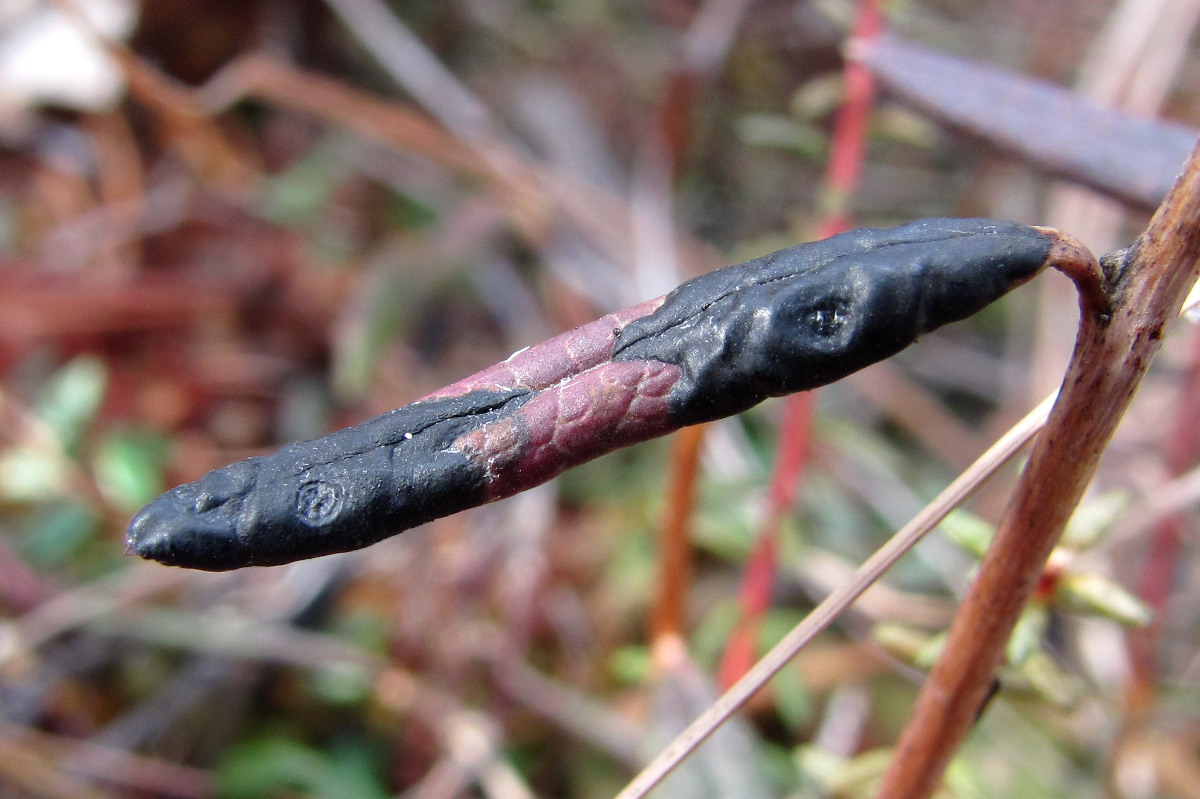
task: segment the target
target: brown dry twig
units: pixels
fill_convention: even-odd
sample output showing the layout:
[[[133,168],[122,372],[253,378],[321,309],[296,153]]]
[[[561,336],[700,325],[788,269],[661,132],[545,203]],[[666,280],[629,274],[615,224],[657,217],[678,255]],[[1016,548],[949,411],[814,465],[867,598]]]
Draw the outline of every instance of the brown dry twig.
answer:
[[[940,781],[942,772],[971,727],[987,693],[1013,627],[1067,521],[1091,479],[1103,452],[1162,342],[1165,326],[1177,315],[1200,268],[1200,153],[1197,149],[1146,230],[1129,250],[1105,258],[1108,275],[1105,285],[1109,308],[1098,308],[1094,289],[1080,281],[1082,318],[1076,348],[1056,404],[1035,448],[978,574],[949,631],[944,653],[927,679],[878,794],[889,799],[917,799],[930,796]]]

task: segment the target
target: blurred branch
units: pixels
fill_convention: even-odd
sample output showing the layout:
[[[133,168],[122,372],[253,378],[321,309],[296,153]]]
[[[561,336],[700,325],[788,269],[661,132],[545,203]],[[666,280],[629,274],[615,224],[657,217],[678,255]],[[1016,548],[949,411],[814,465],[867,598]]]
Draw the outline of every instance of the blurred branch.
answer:
[[[475,146],[460,140],[423,115],[396,102],[375,97],[335,79],[301,69],[267,55],[249,53],[226,66],[196,92],[198,104],[211,114],[219,113],[242,99],[253,98],[286,107],[345,128],[366,139],[401,152],[412,152],[451,169],[484,178],[513,225],[525,239],[536,246],[544,245],[552,222],[561,218],[566,220],[617,263],[627,262],[633,249],[629,221],[632,215],[628,201],[600,188],[564,174],[496,140]],[[672,229],[678,259],[688,272],[706,271],[713,261],[709,248],[684,231]]]
[[[852,55],[867,65],[887,90],[946,125],[1022,158],[1047,172],[1083,184],[1143,208],[1154,208],[1170,187],[1198,132],[1182,125],[1137,117],[1098,106],[1061,87],[934,51],[885,35],[867,45],[855,47]]]
[[[513,654],[504,644],[505,637],[497,630],[492,635],[494,643],[481,653],[490,664],[492,676],[498,688],[511,699],[572,735],[588,743],[631,768],[636,768],[642,761],[638,746],[639,727],[630,720],[576,689],[546,676]]]
[[[486,105],[463,85],[387,6],[377,0],[325,0],[327,4],[394,80],[454,134],[468,141],[495,135],[494,124]]]
[[[694,16],[683,38],[680,62],[683,69],[702,77],[710,77],[724,65],[728,53],[752,0],[706,0]]]
[[[744,567],[738,598],[740,617],[727,642],[719,668],[718,680],[721,687],[729,687],[745,674],[753,663],[758,650],[758,634],[762,618],[769,609],[778,565],[779,538],[783,520],[795,504],[802,473],[809,456],[809,438],[815,402],[815,392],[809,391],[788,396],[783,403],[783,416],[778,429],[778,448],[770,479],[765,517],[760,524],[753,549]]]
[[[15,661],[28,656],[34,650],[59,635],[132,604],[148,596],[185,584],[190,577],[176,570],[165,570],[149,564],[136,564],[126,569],[83,586],[55,595],[20,618],[13,625],[13,635],[5,639],[5,646],[0,649],[0,668],[8,667]]]
[[[194,92],[197,104],[211,115],[222,113],[238,102],[248,98],[264,100],[337,123],[365,139],[392,148],[412,152],[456,170],[479,174],[486,171],[476,155],[426,116],[392,101],[374,97],[343,82],[314,72],[301,70],[275,57],[260,53],[249,53],[227,64]]]
[[[655,116],[655,128],[641,148],[635,167],[630,204],[630,224],[635,254],[635,275],[638,291],[653,294],[668,292],[680,280],[679,255],[672,229],[672,179],[678,171],[694,133],[695,91],[701,83],[711,81],[723,63],[748,7],[750,0],[706,0],[693,16],[685,34],[674,72],[669,73]],[[650,628],[651,642],[681,641],[686,632],[686,603],[693,572],[689,522],[694,509],[700,453],[709,425],[697,425],[680,430],[673,439],[665,516],[659,538],[657,588]]]
[[[184,799],[202,799],[213,795],[213,779],[209,772],[161,760],[144,757],[107,746],[98,745],[90,741],[74,739],[8,724],[0,723],[0,739],[6,743],[16,742],[32,751],[41,752],[58,762],[58,770],[62,772],[62,761],[70,761],[67,770],[141,791]]]
[[[379,706],[396,715],[417,715],[436,732],[446,757],[443,763],[454,765],[443,773],[444,777],[460,779],[466,784],[479,784],[487,794],[524,798],[531,794],[500,752],[499,734],[486,716],[463,707],[455,696],[391,664],[387,659],[331,635],[300,629],[282,620],[253,619],[219,612],[194,613],[141,608],[96,618],[88,627],[93,632],[152,641],[160,646],[259,663],[274,663],[314,669],[336,668],[357,670],[373,687],[373,697]]]
[[[103,799],[114,795],[93,788],[75,777],[59,773],[58,767],[27,744],[5,736],[0,736],[0,782],[19,793],[14,795],[28,795],[53,799]]]

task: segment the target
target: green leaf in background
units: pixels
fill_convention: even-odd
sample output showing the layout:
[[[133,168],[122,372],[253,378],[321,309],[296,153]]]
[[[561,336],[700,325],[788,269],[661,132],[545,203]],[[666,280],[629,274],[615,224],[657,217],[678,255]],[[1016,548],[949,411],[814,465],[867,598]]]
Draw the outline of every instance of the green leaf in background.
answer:
[[[167,453],[167,444],[161,436],[145,431],[123,431],[106,436],[100,443],[93,458],[93,470],[96,482],[104,496],[114,507],[133,513],[164,490],[163,471]]]
[[[1045,650],[1034,653],[1017,669],[1011,675],[1039,697],[1062,709],[1069,709],[1077,703],[1083,690],[1080,681],[1064,671]],[[1013,680],[1006,673],[1004,683],[1007,689]]]
[[[1068,522],[1063,534],[1061,546],[1075,550],[1084,550],[1089,549],[1104,539],[1111,530],[1114,523],[1129,506],[1131,502],[1129,494],[1123,491],[1109,491],[1087,500],[1079,505]]]
[[[423,202],[417,197],[403,193],[395,193],[390,196],[384,210],[386,217],[392,226],[401,229],[420,229],[433,228],[439,220],[438,211],[433,207]]]
[[[284,787],[306,792],[319,781],[326,762],[321,754],[295,740],[279,737],[267,737],[246,742],[230,750],[217,768],[216,776],[219,796],[235,799],[269,796]]]
[[[66,451],[73,452],[81,435],[99,407],[107,387],[107,372],[102,360],[92,356],[79,356],[68,362],[52,376],[45,386],[35,408],[36,417],[53,432]]]
[[[881,622],[874,625],[871,633],[872,639],[891,655],[904,663],[915,666],[919,663],[923,663],[934,637],[928,633],[905,624],[890,622]]]
[[[47,380],[31,413],[43,428],[31,430],[22,443],[0,453],[0,497],[17,502],[37,502],[56,499],[69,491],[73,466],[70,457],[75,453],[83,434],[102,402],[107,383],[107,371],[98,357],[80,356],[67,363]]]
[[[947,637],[947,632],[943,631],[930,637],[925,646],[918,652],[914,662],[915,666],[925,671],[931,670],[943,653]]]
[[[840,772],[845,769],[847,763],[846,759],[814,744],[802,744],[793,751],[793,760],[802,788],[806,789],[802,796],[828,796],[828,785],[836,780]]]
[[[879,748],[867,750],[849,759],[809,746],[796,749],[794,761],[804,780],[817,786],[817,795],[866,799],[872,798],[895,751],[890,748]],[[977,799],[984,796],[973,773],[957,757],[949,766],[941,788],[934,794],[935,799]]]
[[[21,446],[0,453],[0,497],[15,502],[36,502],[49,500],[64,494],[70,481],[71,465],[61,453],[31,446]]]
[[[353,400],[365,396],[376,377],[379,362],[387,348],[393,344],[413,313],[411,281],[402,273],[376,267],[370,275],[361,281],[363,290],[351,298],[344,322],[335,343],[333,370],[333,384],[337,396]]]
[[[892,749],[873,749],[861,753],[847,761],[843,761],[840,767],[825,776],[824,788],[830,793],[839,796],[853,797],[857,799],[869,799],[882,776],[892,756]]]
[[[1006,657],[1009,664],[1019,666],[1041,648],[1049,621],[1049,612],[1045,605],[1034,600],[1028,604],[1021,614],[1007,645]]]
[[[35,514],[28,528],[28,533],[21,543],[20,550],[22,557],[38,569],[53,570],[65,566],[94,538],[99,528],[100,521],[89,507],[83,504],[66,500],[52,504],[48,504]]]
[[[951,540],[967,551],[977,559],[981,559],[989,546],[996,528],[990,523],[969,511],[959,508],[951,512],[939,525],[939,529]]]
[[[315,795],[322,799],[342,799],[347,796],[365,799],[388,799],[392,795],[385,785],[377,753],[365,741],[349,740],[336,743],[327,753],[327,769]]]
[[[621,683],[635,685],[645,684],[649,679],[652,672],[652,656],[648,647],[639,645],[629,645],[615,650],[608,660],[607,669],[612,678]]]
[[[0,198],[0,257],[9,258],[18,258],[21,251],[24,216],[22,212],[23,206],[7,196]]]
[[[815,161],[824,158],[827,148],[827,137],[813,125],[776,114],[752,113],[744,115],[737,120],[736,131],[740,140],[749,146],[764,147],[784,150]]]
[[[1081,613],[1100,616],[1130,627],[1141,627],[1149,624],[1154,616],[1151,608],[1112,579],[1096,573],[1082,572],[1066,574],[1058,583],[1055,598],[1071,609]]]
[[[745,496],[745,487],[730,483],[705,486],[699,502],[701,510],[692,523],[690,537],[696,547],[722,560],[738,563],[747,560],[753,548],[756,534],[757,515],[749,503],[731,501],[734,496]]]
[[[812,697],[798,669],[791,666],[781,670],[771,681],[776,709],[785,725],[794,733],[798,733],[812,721],[814,716],[814,705]]]
[[[735,595],[718,598],[690,632],[689,649],[694,659],[714,672],[733,630],[739,622],[740,611]]]
[[[389,621],[382,612],[374,609],[351,609],[335,618],[333,632],[339,637],[349,641],[363,650],[382,655],[387,652],[389,637]]]
[[[334,661],[316,668],[309,673],[307,683],[313,694],[326,704],[341,707],[354,707],[365,703],[372,695],[374,686],[371,674],[366,667],[359,663],[344,661]]]
[[[789,103],[789,112],[793,117],[812,123],[823,120],[835,113],[845,98],[845,83],[842,75],[835,74],[827,74],[809,79],[792,94]]]
[[[216,773],[219,796],[225,799],[256,799],[280,795],[299,795],[316,799],[384,799],[390,795],[384,783],[374,753],[362,742],[342,741],[323,751],[290,738],[272,735],[251,740],[233,748],[219,765]]]
[[[269,220],[288,225],[307,226],[317,222],[326,209],[336,184],[347,174],[346,160],[338,145],[337,135],[325,138],[312,147],[306,155],[283,172],[270,177],[262,182],[258,200],[259,212]]]

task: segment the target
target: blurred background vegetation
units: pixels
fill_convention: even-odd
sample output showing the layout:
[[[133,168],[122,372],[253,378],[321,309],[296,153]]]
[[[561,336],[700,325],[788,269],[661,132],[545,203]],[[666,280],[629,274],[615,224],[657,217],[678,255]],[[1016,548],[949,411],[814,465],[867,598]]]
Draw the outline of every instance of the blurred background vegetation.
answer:
[[[209,469],[400,406],[552,334],[659,293],[696,274],[812,238],[835,209],[858,225],[888,225],[924,216],[992,216],[1063,227],[1102,253],[1126,244],[1149,211],[1091,196],[881,93],[870,110],[860,184],[846,197],[825,176],[836,112],[844,97],[843,54],[857,5],[849,0],[452,0],[248,0],[0,2],[0,795],[48,797],[607,797],[717,695],[727,642],[748,630],[761,653],[1059,380],[1075,328],[1071,287],[1052,275],[894,359],[817,393],[797,497],[781,520],[766,614],[748,627],[744,573],[765,515],[783,402],[707,427],[693,499],[667,488],[680,451],[659,440],[608,456],[514,499],[442,520],[360,552],[283,567],[204,575],[123,558],[124,524],[152,496]],[[1000,690],[946,780],[949,797],[1200,797],[1200,588],[1194,520],[1200,372],[1192,323],[1177,325],[1011,646]],[[1010,466],[759,694],[749,708],[660,788],[658,796],[867,796],[1012,483]],[[1072,88],[1105,104],[1200,125],[1200,57],[1188,43],[1199,11],[1194,0],[899,0],[882,4],[889,29],[922,46]],[[688,556],[664,560],[660,529],[672,510],[687,520]],[[679,650],[648,621],[677,601]]]

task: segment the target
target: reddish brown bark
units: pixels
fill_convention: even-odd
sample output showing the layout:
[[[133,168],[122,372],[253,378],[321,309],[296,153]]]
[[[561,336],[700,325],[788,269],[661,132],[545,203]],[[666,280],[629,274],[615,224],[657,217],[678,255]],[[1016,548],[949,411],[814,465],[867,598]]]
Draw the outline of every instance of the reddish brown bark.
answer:
[[[1050,420],[1038,439],[1027,466],[981,568],[950,629],[944,653],[928,677],[878,794],[889,799],[923,799],[935,792],[945,768],[970,729],[989,689],[1016,620],[1038,582],[1045,562],[1075,506],[1093,476],[1100,457],[1161,344],[1165,328],[1176,316],[1200,268],[1200,151],[1193,151],[1185,170],[1143,234],[1125,255],[1110,260],[1109,308],[1098,307],[1094,284],[1083,283],[1081,327],[1072,361]]]

